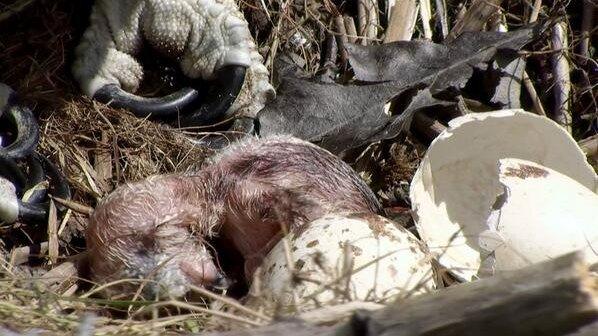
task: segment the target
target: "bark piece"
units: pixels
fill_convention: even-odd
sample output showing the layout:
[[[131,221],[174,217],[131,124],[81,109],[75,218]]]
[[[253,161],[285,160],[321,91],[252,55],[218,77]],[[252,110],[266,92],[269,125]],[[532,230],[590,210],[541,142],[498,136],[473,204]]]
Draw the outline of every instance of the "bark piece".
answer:
[[[384,43],[387,43],[397,41],[410,41],[413,34],[418,13],[418,9],[415,0],[402,0],[393,6],[390,19],[384,40]]]
[[[428,336],[507,335],[525,336],[530,335],[555,335],[596,330],[595,323],[598,319],[598,278],[591,275],[580,253],[572,253],[546,262],[530,266],[515,272],[504,273],[490,278],[454,286],[429,294],[425,294],[402,301],[373,312],[362,311],[355,313],[350,321],[336,326],[313,326],[294,319],[255,329],[201,334],[208,336],[242,336],[267,335],[310,336],[315,335],[342,336],[424,335]],[[589,335],[585,332],[574,335]]]
[[[570,133],[572,132],[572,119],[571,112],[569,108],[570,102],[569,103],[571,87],[569,62],[567,58],[568,39],[567,36],[567,27],[565,23],[557,23],[552,28],[552,47],[555,52],[552,56],[552,66],[554,77],[554,84],[553,88],[555,103],[552,118]]]
[[[453,286],[433,294],[415,297],[372,314],[367,318],[365,335],[394,335],[398,336],[409,335],[457,335],[461,336],[472,335],[560,335],[573,331],[598,319],[598,278],[591,276],[581,255],[572,253],[550,261],[530,266],[513,273],[506,273],[478,281]]]
[[[501,0],[474,0],[473,2],[463,17],[457,21],[446,39],[449,41],[453,40],[464,32],[473,31],[481,31],[488,19],[500,9]]]

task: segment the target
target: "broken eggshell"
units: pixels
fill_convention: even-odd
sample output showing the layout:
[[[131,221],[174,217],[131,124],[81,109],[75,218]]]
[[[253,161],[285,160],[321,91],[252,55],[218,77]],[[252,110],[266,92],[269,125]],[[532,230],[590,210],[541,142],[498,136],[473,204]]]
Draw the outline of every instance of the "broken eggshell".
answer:
[[[262,263],[257,277],[260,281],[255,281],[249,293],[256,293],[256,283],[260,286],[258,295],[248,301],[248,305],[256,304],[257,300],[267,300],[278,303],[281,307],[292,305],[304,309],[310,308],[315,302],[324,305],[346,300],[383,301],[400,295],[407,296],[431,291],[435,287],[429,255],[424,251],[423,246],[412,233],[379,215],[365,213],[346,215],[329,215],[309,223],[302,228],[293,231],[273,248]],[[288,244],[292,264],[300,280],[295,283],[287,263],[287,255],[285,251],[285,239]]]
[[[485,224],[496,198],[502,191],[496,168],[499,160],[505,158],[518,158],[538,163],[568,176],[590,190],[596,190],[598,185],[596,174],[572,137],[562,128],[548,118],[532,114],[519,109],[480,113],[472,113],[452,120],[447,129],[432,142],[411,183],[410,194],[417,230],[430,252],[438,258],[439,262],[461,280],[469,281],[477,278],[481,262],[480,248],[478,241],[480,233],[488,228]]]
[[[487,222],[489,229],[480,235],[480,246],[490,254],[484,264],[488,266],[488,273],[520,269],[529,265],[555,258],[564,254],[578,250],[583,252],[587,262],[591,264],[598,262],[598,195],[574,180],[554,170],[529,161],[511,158],[500,160],[499,166],[500,182],[504,188],[504,193],[500,196]]]

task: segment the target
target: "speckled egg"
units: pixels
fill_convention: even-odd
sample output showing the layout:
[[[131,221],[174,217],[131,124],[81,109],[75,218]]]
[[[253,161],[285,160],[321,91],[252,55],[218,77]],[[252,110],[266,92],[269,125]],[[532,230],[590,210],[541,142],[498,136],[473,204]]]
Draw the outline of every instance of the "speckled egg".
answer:
[[[306,308],[317,303],[324,305],[342,301],[360,300],[369,301],[383,301],[400,296],[408,296],[430,291],[435,287],[430,259],[417,238],[406,229],[383,217],[373,214],[352,214],[347,216],[333,215],[325,216],[291,232],[274,247],[265,259],[259,271],[258,281],[253,284],[251,292],[255,293],[259,283],[260,297],[275,301],[282,305],[292,304],[302,308]]]

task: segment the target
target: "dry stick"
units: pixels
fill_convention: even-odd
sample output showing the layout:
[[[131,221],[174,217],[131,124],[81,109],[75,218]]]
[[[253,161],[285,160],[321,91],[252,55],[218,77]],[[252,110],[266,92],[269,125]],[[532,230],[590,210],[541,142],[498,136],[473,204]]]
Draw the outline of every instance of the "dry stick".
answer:
[[[553,119],[562,126],[571,134],[572,130],[571,126],[572,118],[569,108],[569,103],[571,84],[569,75],[570,69],[567,57],[567,53],[566,49],[568,45],[567,30],[566,23],[561,22],[556,24],[552,28],[552,46],[553,50],[561,50],[554,53],[551,58],[554,77],[555,82],[553,87],[553,91],[555,99],[555,104],[553,114]]]
[[[50,286],[54,284],[59,284],[67,281],[70,282],[69,285],[75,284],[78,279],[78,272],[79,266],[78,264],[82,258],[86,257],[87,255],[79,254],[55,267],[51,270],[44,274],[37,282],[46,286]]]
[[[94,164],[94,168],[97,173],[97,180],[101,190],[105,192],[110,191],[110,186],[113,175],[112,166],[112,160],[111,153],[98,148],[94,152],[95,157]],[[105,130],[101,132],[101,139],[100,143],[103,145],[107,145],[109,142],[109,133]]]
[[[420,0],[420,15],[422,22],[424,33],[424,37],[431,40],[432,38],[432,30],[430,24],[432,14],[431,11],[431,7],[430,0]]]
[[[444,0],[435,0],[436,6],[436,11],[437,19],[440,24],[441,32],[444,40],[446,38],[449,33],[448,25],[448,21],[446,11],[446,4]]]
[[[263,320],[266,321],[271,321],[271,318],[242,305],[238,302],[228,297],[216,294],[203,288],[192,285],[190,285],[190,289],[200,294],[213,300],[216,300],[228,305],[238,310]]]
[[[48,250],[48,242],[42,242],[37,245],[27,246],[16,248],[12,250],[10,257],[10,265],[14,266],[22,264],[28,261],[29,257],[40,257],[46,254]]]
[[[441,123],[439,121],[429,117],[423,113],[415,113],[413,119],[413,125],[414,129],[420,132],[426,139],[430,141],[434,139],[447,128]]]
[[[367,44],[371,44],[377,39],[378,33],[378,28],[380,24],[378,9],[378,0],[369,0],[371,5],[368,12],[368,18],[369,16],[367,34],[366,36],[367,38]]]
[[[390,21],[390,20],[392,9],[395,5],[396,4],[396,0],[386,0],[385,3],[385,9],[384,13],[386,16],[387,26]],[[398,0],[400,1],[402,0]]]
[[[589,53],[590,39],[590,31],[594,28],[593,23],[596,4],[592,4],[592,0],[584,0],[583,11],[581,27],[581,32],[582,36],[579,47],[579,54],[587,58],[591,57]]]
[[[93,208],[84,205],[71,200],[69,200],[53,196],[50,196],[52,200],[53,200],[57,203],[64,206],[72,211],[86,215],[90,216],[93,212]]]
[[[361,37],[362,35],[361,44],[363,45],[367,45],[369,41],[375,39],[377,35],[378,18],[377,11],[377,0],[358,0],[358,32]]]
[[[282,28],[283,20],[286,16],[288,12],[289,5],[291,1],[287,0],[281,4],[281,8],[278,20],[275,26],[270,35],[273,40],[267,55],[264,62],[269,69],[273,69],[274,65],[274,62],[280,41],[278,36]]]
[[[346,30],[348,41],[348,42],[352,43],[356,43],[357,41],[358,36],[355,24],[353,17],[346,15],[344,17],[343,15],[344,25],[346,29]]]
[[[523,79],[523,84],[527,91],[532,101],[533,107],[533,112],[539,115],[546,116],[546,114],[540,99],[527,72],[528,71],[524,71],[522,81]],[[535,0],[532,12],[530,16],[529,23],[533,23],[537,20],[542,4],[542,0]]]
[[[455,14],[455,16],[454,20],[455,24],[460,21],[465,17],[465,13],[467,12],[467,7],[461,3],[460,3],[458,7],[459,11]],[[450,32],[449,33],[450,35]],[[447,36],[448,38],[448,35]],[[446,38],[445,39],[446,41]]]
[[[348,43],[348,39],[346,30],[343,18],[340,14],[334,18],[335,29],[336,31],[336,39],[341,62],[343,68],[346,67],[347,60],[348,58],[346,48],[346,44]]]
[[[583,152],[589,157],[593,157],[598,160],[598,135],[594,135],[579,141],[578,143]]]
[[[447,41],[451,41],[453,40],[464,32],[471,31],[481,31],[487,20],[499,10],[502,0],[474,0],[462,19],[458,20],[453,28],[447,37]]]
[[[532,23],[536,21],[539,15],[542,3],[542,0],[535,0],[532,11],[530,15],[530,17],[529,22]]]
[[[4,12],[0,13],[0,22],[4,21],[10,18],[14,15],[24,10],[35,2],[35,0],[22,0],[16,2],[9,6],[6,6],[7,10]]]
[[[149,281],[145,279],[131,278],[124,278],[126,279],[121,279],[117,280],[107,283],[102,284],[84,293],[79,296],[80,299],[85,299],[97,293],[99,293],[106,289],[120,284],[143,283]]]
[[[49,204],[48,215],[48,225],[47,229],[48,239],[48,254],[51,264],[55,265],[57,261],[59,253],[58,230],[58,224],[56,207],[53,200],[50,200]]]
[[[534,112],[539,115],[546,116],[546,114],[540,99],[530,78],[526,71],[524,71],[522,79],[523,80],[523,84],[527,91],[532,101],[533,107],[533,112]]]
[[[413,34],[418,13],[418,7],[415,0],[403,0],[397,3],[396,3],[392,10],[391,16],[384,40],[384,43],[387,43],[397,41],[410,41]]]
[[[155,308],[166,307],[170,306],[197,312],[202,313],[209,314],[223,318],[228,319],[232,321],[239,322],[247,324],[251,326],[260,326],[264,324],[254,321],[250,320],[231,314],[219,311],[201,307],[179,301],[169,300],[171,301],[164,301],[151,304],[135,312],[132,316],[137,316]]]
[[[320,66],[323,70],[335,65],[338,53],[338,50],[336,42],[336,38],[333,34],[327,33],[323,44],[321,53]]]

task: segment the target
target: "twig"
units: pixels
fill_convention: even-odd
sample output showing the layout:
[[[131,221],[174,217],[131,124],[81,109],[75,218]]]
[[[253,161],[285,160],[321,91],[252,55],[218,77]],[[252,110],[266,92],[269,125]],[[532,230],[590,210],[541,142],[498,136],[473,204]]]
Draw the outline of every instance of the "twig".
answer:
[[[591,30],[594,28],[593,23],[596,4],[592,4],[592,0],[583,0],[583,9],[581,28],[581,33],[582,37],[579,46],[579,54],[587,58],[591,57],[590,56],[589,51]]]
[[[334,18],[335,29],[336,33],[336,38],[338,49],[339,55],[341,59],[341,63],[344,68],[347,62],[347,57],[346,45],[348,42],[347,34],[343,17],[339,15]]]
[[[344,17],[343,15],[344,24],[346,29],[348,41],[351,43],[356,43],[358,38],[357,32],[355,24],[353,17],[345,15]]]
[[[253,326],[261,326],[264,324],[254,321],[250,320],[231,314],[219,311],[201,307],[186,303],[178,301],[171,300],[169,301],[157,302],[157,303],[146,306],[139,310],[135,312],[132,316],[140,315],[146,312],[155,308],[171,306],[191,311],[199,312],[209,314],[220,317],[228,319],[232,321],[244,323]]]
[[[255,317],[263,320],[267,322],[271,321],[271,318],[267,316],[257,312],[256,311],[242,305],[238,302],[230,298],[220,295],[214,293],[203,288],[191,285],[190,284],[190,289],[200,294],[213,300],[216,300],[228,305],[238,310],[246,313]]]
[[[80,254],[68,260],[63,262],[59,265],[55,267],[51,270],[44,274],[37,282],[47,286],[69,280],[75,282],[77,278],[78,272],[78,263],[81,259],[87,256],[84,254]]]
[[[523,84],[530,97],[532,101],[533,107],[533,112],[539,115],[546,116],[546,114],[541,101],[526,70],[525,70],[523,74],[522,81],[523,79]],[[537,20],[542,4],[542,0],[535,0],[532,12],[530,16],[529,23],[533,23]]]
[[[523,83],[532,101],[533,107],[533,112],[534,112],[539,115],[546,116],[546,114],[540,99],[534,87],[532,82],[527,73],[527,71],[524,71],[523,76]]]
[[[377,36],[378,17],[377,12],[377,0],[358,0],[358,32],[361,37],[362,35],[361,44],[363,45],[367,45],[369,41],[374,40]]]
[[[487,20],[499,10],[502,0],[474,0],[462,19],[458,20],[453,28],[447,37],[447,41],[452,41],[464,32],[469,31],[481,31]]]
[[[430,141],[434,139],[447,128],[437,120],[433,119],[429,117],[423,113],[415,113],[413,119],[413,125],[414,129],[421,133],[426,139]]]
[[[566,56],[567,51],[565,49],[568,44],[567,31],[566,23],[563,22],[555,24],[552,28],[552,49],[562,49],[561,52],[552,55],[552,67],[555,81],[553,89],[555,101],[553,115],[553,119],[562,126],[570,133],[572,132],[572,117],[569,108],[569,103],[571,84],[569,75],[570,71],[568,60]]]
[[[55,265],[57,261],[59,253],[58,232],[58,224],[56,207],[53,200],[50,200],[49,204],[48,215],[48,224],[47,228],[48,240],[48,254],[51,264]]]
[[[13,249],[11,253],[10,260],[10,265],[14,266],[22,264],[28,261],[29,257],[40,257],[46,254],[48,250],[48,242],[42,242],[39,244],[29,246],[25,246]]]
[[[431,15],[432,17],[430,0],[420,0],[420,15],[424,32],[424,37],[427,39],[432,39],[432,30],[430,26],[431,17]]]
[[[336,41],[336,37],[332,34],[328,33],[327,32],[325,40],[322,46],[321,56],[320,61],[320,69],[326,69],[332,67],[336,64],[337,54],[338,56],[338,50]]]
[[[265,59],[265,64],[269,69],[273,69],[274,62],[280,41],[279,39],[279,35],[282,28],[283,20],[288,14],[287,12],[290,6],[291,1],[287,0],[281,4],[281,9],[278,20],[274,28],[271,33],[272,42],[269,50],[267,55]]]
[[[537,21],[542,4],[542,0],[535,0],[531,14],[530,13],[529,23],[533,23]]]
[[[20,0],[22,1],[18,1],[13,4],[9,6],[7,6],[7,11],[0,13],[0,22],[2,22],[10,18],[14,15],[24,10],[35,2],[35,0]]]
[[[93,208],[85,206],[85,205],[75,202],[71,200],[68,200],[53,196],[49,196],[59,204],[64,206],[67,208],[72,210],[72,211],[86,215],[90,216],[93,212]]]
[[[446,11],[446,4],[444,0],[435,0],[436,6],[436,13],[438,25],[440,26],[441,32],[444,40],[446,38],[449,33],[448,25],[448,21]]]
[[[589,157],[596,157],[598,160],[598,135],[594,135],[579,141],[578,143],[583,152]]]
[[[405,0],[396,3],[392,10],[391,16],[384,40],[384,43],[387,43],[397,41],[410,41],[413,34],[418,13],[418,7],[415,0]]]

